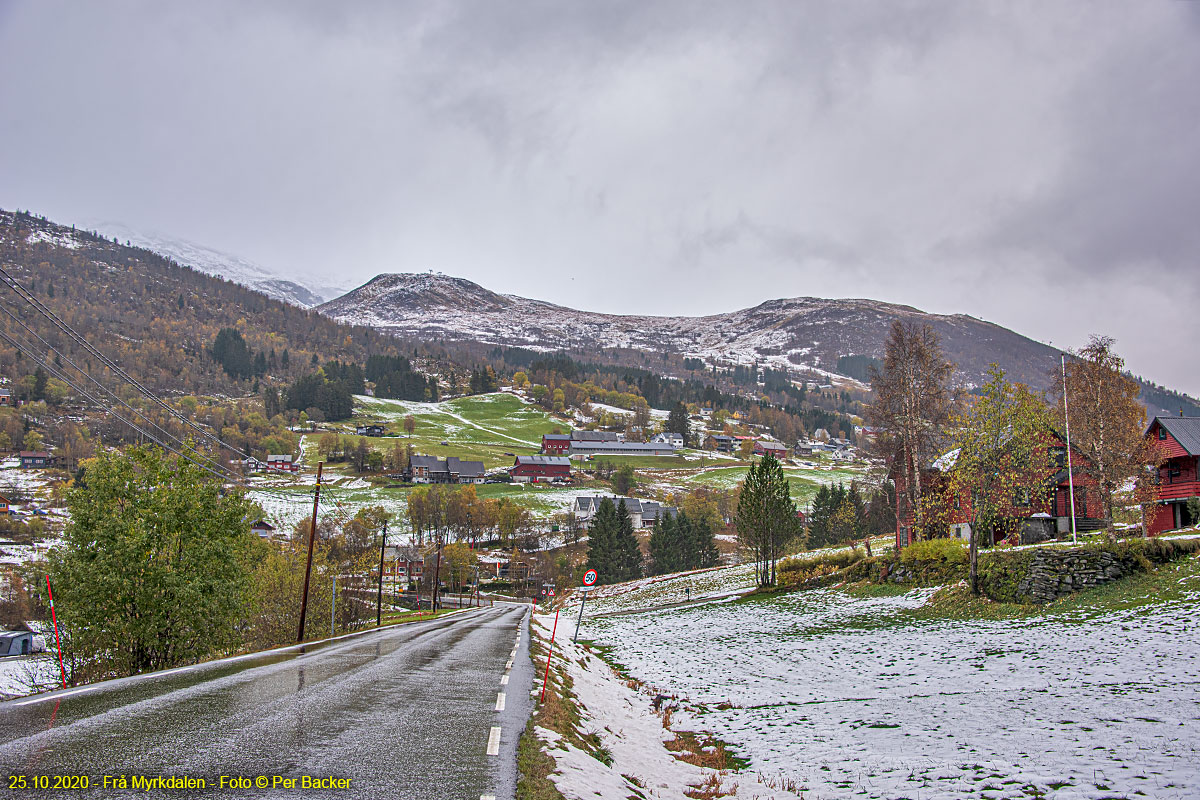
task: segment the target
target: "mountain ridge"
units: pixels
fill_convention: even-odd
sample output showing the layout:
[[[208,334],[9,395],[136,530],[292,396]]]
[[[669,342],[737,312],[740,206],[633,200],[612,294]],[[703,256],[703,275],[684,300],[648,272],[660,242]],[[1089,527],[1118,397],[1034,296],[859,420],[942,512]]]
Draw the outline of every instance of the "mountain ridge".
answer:
[[[1016,379],[1034,383],[1051,369],[1059,354],[1055,349],[992,323],[962,314],[931,314],[910,306],[863,298],[832,299],[808,297],[770,299],[750,308],[702,316],[622,315],[580,310],[515,295],[497,293],[464,278],[427,273],[394,273],[381,275],[341,297],[318,306],[316,311],[339,320],[409,335],[436,333],[446,338],[553,350],[566,344],[636,348],[702,358],[711,363],[763,365],[838,377],[837,358],[844,356],[881,357],[884,339],[893,319],[926,321],[942,334],[950,356],[960,366],[960,383],[977,386],[991,360],[984,361],[979,346],[965,347],[963,343],[994,341],[1017,354],[1008,367]]]

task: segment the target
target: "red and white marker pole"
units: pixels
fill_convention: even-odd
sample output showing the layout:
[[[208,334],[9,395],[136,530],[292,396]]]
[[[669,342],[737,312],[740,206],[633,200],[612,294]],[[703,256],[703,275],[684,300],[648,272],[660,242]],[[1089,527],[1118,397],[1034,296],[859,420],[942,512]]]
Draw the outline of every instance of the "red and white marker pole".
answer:
[[[559,613],[557,610],[555,620],[552,630],[552,636],[549,644],[548,651],[547,662],[543,686],[539,700],[539,703],[543,702],[549,675],[550,662]]]
[[[54,606],[53,598],[49,576],[47,575],[46,580],[49,602],[56,639],[56,644],[58,651],[63,688],[67,688],[67,684],[59,634]]]

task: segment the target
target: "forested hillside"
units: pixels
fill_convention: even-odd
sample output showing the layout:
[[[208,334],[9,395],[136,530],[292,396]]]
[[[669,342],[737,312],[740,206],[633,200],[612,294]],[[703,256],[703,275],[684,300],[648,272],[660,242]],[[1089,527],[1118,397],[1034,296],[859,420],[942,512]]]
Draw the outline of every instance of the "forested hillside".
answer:
[[[280,302],[231,282],[205,275],[144,249],[126,246],[96,235],[25,214],[0,210],[0,266],[61,318],[150,389],[163,393],[248,394],[260,379],[287,383],[314,370],[314,363],[338,359],[362,364],[369,354],[403,353],[399,341],[364,327],[345,325],[313,312]],[[0,330],[32,345],[37,341],[10,315],[14,315],[55,348],[100,376],[104,370],[8,288],[0,301]],[[221,329],[235,327],[255,361],[249,369],[227,370],[211,353]],[[34,372],[34,365],[7,342],[0,342],[0,374],[14,381]]]

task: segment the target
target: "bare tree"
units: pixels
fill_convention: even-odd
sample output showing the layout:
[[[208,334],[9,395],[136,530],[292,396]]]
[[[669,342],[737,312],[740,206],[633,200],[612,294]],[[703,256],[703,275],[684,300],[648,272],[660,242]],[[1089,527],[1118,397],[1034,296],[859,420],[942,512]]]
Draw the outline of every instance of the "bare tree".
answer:
[[[885,457],[903,479],[905,492],[897,498],[914,512],[914,530],[920,533],[923,523],[921,505],[921,472],[937,454],[944,439],[944,428],[954,408],[954,398],[948,386],[954,367],[942,350],[939,335],[927,324],[905,323],[898,320],[893,323],[886,342],[883,369],[871,368],[871,383],[874,399],[868,410],[868,417],[873,425],[883,430],[877,441]]]

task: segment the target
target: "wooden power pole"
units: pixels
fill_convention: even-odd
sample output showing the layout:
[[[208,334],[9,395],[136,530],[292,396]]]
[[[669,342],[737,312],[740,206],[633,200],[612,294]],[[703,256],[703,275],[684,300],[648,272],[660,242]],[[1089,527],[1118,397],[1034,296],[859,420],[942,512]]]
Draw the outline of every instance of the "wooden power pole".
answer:
[[[317,520],[323,462],[319,462],[314,495],[314,501],[308,545],[307,560],[300,613],[298,637],[297,642],[303,643],[305,635],[305,624],[314,544],[317,527]]]

